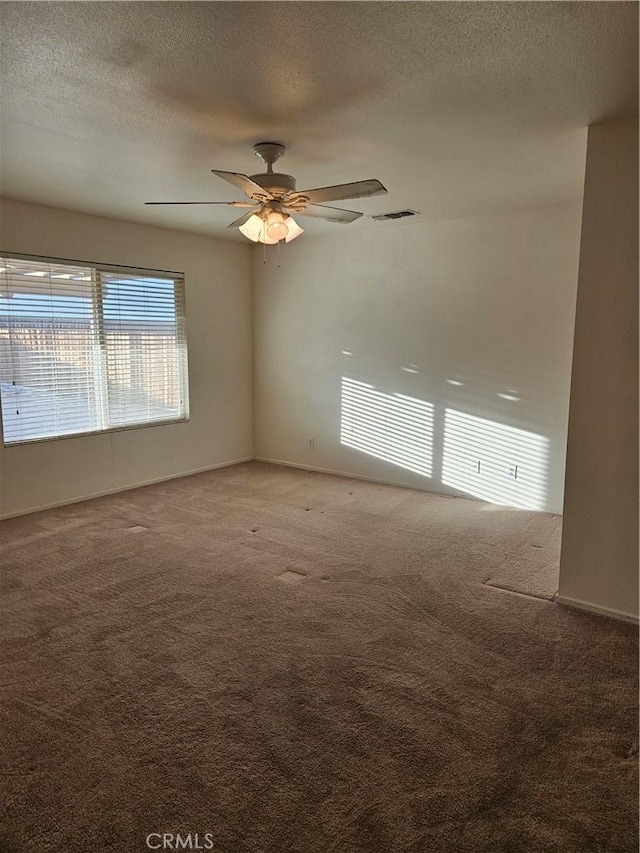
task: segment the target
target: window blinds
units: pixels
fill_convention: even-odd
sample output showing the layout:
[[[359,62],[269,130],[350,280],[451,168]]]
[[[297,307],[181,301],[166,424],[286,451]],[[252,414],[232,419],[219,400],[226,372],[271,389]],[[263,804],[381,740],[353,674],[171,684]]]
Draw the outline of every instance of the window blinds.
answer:
[[[186,419],[188,415],[184,281],[180,275],[24,257],[0,257],[0,389],[4,443],[8,444]]]

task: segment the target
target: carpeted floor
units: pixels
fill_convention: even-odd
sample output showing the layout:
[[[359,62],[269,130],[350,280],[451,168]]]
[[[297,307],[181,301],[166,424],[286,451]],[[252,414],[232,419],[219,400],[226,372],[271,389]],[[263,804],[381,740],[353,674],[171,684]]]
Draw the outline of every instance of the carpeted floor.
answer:
[[[546,600],[556,588],[559,518],[257,463],[249,463],[3,523],[3,649],[0,671],[5,687],[0,707],[3,746],[4,808],[1,850],[34,853],[133,853],[153,849],[210,849],[218,853],[507,853],[620,853],[637,850],[637,630],[629,625],[567,609]]]

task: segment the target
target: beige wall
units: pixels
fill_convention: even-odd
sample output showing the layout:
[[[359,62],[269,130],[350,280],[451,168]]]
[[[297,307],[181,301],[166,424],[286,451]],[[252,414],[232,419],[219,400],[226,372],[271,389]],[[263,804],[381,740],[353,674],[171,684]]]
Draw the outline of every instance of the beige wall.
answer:
[[[282,250],[278,269],[273,251],[253,250],[254,304],[255,448],[257,457],[378,479],[449,494],[467,494],[509,504],[561,512],[572,343],[580,232],[580,204],[569,204],[466,219],[431,222],[377,223],[365,231],[336,231],[336,236],[299,239]]]
[[[252,427],[250,248],[241,244],[4,200],[0,212],[0,247],[5,251],[185,272],[191,420],[187,423],[150,427],[0,449],[0,509],[4,516],[195,471],[253,456]]]
[[[559,594],[558,600],[583,607],[638,618],[638,133],[637,118],[595,125],[589,129],[573,363]]]

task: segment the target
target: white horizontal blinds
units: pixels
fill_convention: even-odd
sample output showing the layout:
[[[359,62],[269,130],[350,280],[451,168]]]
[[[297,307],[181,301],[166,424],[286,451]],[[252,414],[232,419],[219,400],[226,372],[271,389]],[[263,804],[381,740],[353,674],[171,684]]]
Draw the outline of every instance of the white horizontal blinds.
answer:
[[[184,279],[178,279],[175,283],[174,292],[177,342],[176,351],[178,362],[178,388],[181,405],[182,416],[187,417],[189,413],[188,384],[188,357],[186,331],[186,309]]]
[[[96,362],[99,358],[92,312],[92,271],[89,267],[35,260],[0,258],[0,389],[4,442],[8,444],[54,436],[93,431],[101,428],[100,409],[96,396]]]
[[[183,311],[183,280],[152,273],[136,274],[98,271],[101,289],[103,346],[105,353],[109,427],[183,418],[186,413],[186,382],[186,346]]]
[[[171,274],[90,266],[68,262],[7,257],[0,259],[0,391],[4,440],[5,444],[181,419],[187,417],[187,366],[183,279]]]

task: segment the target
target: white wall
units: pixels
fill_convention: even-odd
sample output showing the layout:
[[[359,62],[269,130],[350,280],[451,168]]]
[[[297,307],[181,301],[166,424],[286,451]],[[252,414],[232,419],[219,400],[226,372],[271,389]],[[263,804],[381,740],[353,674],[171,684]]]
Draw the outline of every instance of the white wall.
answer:
[[[567,419],[580,231],[580,204],[568,204],[451,221],[383,223],[353,233],[336,225],[336,236],[299,239],[281,251],[279,270],[268,246],[266,265],[260,248],[253,253],[254,374],[255,448],[257,457],[389,481],[448,494],[469,494],[499,502],[560,512],[562,505]],[[518,464],[518,480],[509,479],[509,469]],[[315,438],[315,450],[306,446],[308,437]],[[514,401],[499,397],[501,393],[520,398]],[[447,379],[465,383],[454,387]]]
[[[589,129],[573,363],[559,596],[559,601],[637,619],[638,615],[638,126],[636,118],[594,125]]]
[[[191,472],[252,456],[251,302],[250,293],[250,248],[237,243],[3,200],[0,210],[0,247],[5,251],[185,272],[191,420],[186,423],[158,426],[0,449],[0,509],[4,516]]]

